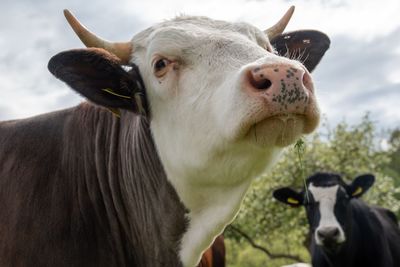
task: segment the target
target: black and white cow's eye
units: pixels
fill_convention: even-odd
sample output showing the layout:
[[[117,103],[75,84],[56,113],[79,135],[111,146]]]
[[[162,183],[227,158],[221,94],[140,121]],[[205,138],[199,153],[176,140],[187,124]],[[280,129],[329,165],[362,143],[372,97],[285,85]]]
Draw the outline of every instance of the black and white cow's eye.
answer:
[[[172,62],[169,60],[165,58],[161,58],[157,60],[156,60],[153,67],[154,69],[154,74],[158,77],[160,77],[166,74],[168,65],[170,65]]]

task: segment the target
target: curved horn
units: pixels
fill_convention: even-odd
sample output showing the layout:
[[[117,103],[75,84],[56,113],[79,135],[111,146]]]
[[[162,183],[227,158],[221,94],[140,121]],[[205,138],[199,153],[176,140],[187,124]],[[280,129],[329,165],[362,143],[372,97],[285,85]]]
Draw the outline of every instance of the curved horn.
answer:
[[[68,22],[74,31],[78,36],[83,43],[88,47],[93,47],[102,48],[115,55],[120,59],[122,64],[128,64],[130,59],[133,48],[132,42],[110,42],[103,39],[97,36],[91,32],[77,20],[74,16],[70,11],[65,9],[64,14]]]
[[[268,37],[270,40],[272,39],[283,32],[292,16],[294,12],[295,8],[294,6],[291,6],[282,18],[273,26],[264,31],[264,32]]]

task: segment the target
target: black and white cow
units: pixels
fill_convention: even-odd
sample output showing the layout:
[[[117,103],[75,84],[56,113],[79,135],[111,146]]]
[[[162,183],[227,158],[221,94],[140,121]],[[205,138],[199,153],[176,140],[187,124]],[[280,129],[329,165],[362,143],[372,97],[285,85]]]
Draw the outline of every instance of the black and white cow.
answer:
[[[193,267],[198,263],[203,252],[233,219],[252,180],[270,166],[281,150],[302,135],[312,132],[318,124],[319,114],[310,71],[315,67],[329,46],[329,39],[322,32],[304,31],[282,34],[293,12],[292,7],[274,27],[262,31],[246,23],[232,23],[201,17],[184,16],[163,22],[141,32],[125,43],[112,43],[99,38],[82,26],[70,12],[65,11],[65,16],[75,31],[88,48],[57,53],[49,62],[48,67],[52,73],[90,101],[73,108],[25,119],[0,123],[0,266],[55,266],[60,267],[97,266],[137,266],[141,267],[178,266]],[[303,55],[303,63],[283,55]]]
[[[307,189],[299,193],[288,187],[278,189],[272,194],[278,200],[293,207],[305,206],[306,212],[312,237],[310,251],[311,251],[313,267],[400,267],[400,232],[396,216],[390,211],[380,207],[368,205],[359,198],[373,185],[375,179],[373,175],[368,174],[359,176],[349,185],[345,183],[339,175],[331,173],[317,173],[307,179],[306,185]]]

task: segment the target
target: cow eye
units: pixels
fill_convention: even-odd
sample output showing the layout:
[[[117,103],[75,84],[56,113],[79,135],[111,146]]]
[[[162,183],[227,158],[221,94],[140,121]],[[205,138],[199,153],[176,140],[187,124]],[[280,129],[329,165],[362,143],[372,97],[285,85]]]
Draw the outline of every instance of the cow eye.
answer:
[[[154,67],[154,72],[157,77],[161,77],[162,76],[167,72],[167,68],[166,68],[171,62],[171,61],[165,58],[159,58],[155,63],[153,69]]]
[[[166,67],[168,65],[168,61],[165,59],[161,59],[156,62],[154,67],[155,71],[159,71]]]

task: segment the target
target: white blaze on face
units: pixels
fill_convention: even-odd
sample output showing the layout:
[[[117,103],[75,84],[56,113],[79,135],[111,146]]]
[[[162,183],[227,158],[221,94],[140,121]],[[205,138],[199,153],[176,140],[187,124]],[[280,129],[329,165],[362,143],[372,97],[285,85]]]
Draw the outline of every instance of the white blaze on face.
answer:
[[[345,241],[345,237],[344,232],[335,215],[334,210],[337,199],[337,193],[339,189],[339,185],[332,186],[326,187],[315,187],[312,182],[309,187],[309,190],[312,194],[314,198],[314,201],[319,203],[319,207],[320,219],[316,228],[315,233],[322,229],[326,227],[335,227],[339,229],[339,235],[337,241],[338,243],[342,243]],[[324,245],[318,234],[315,234],[315,237],[317,245]]]

